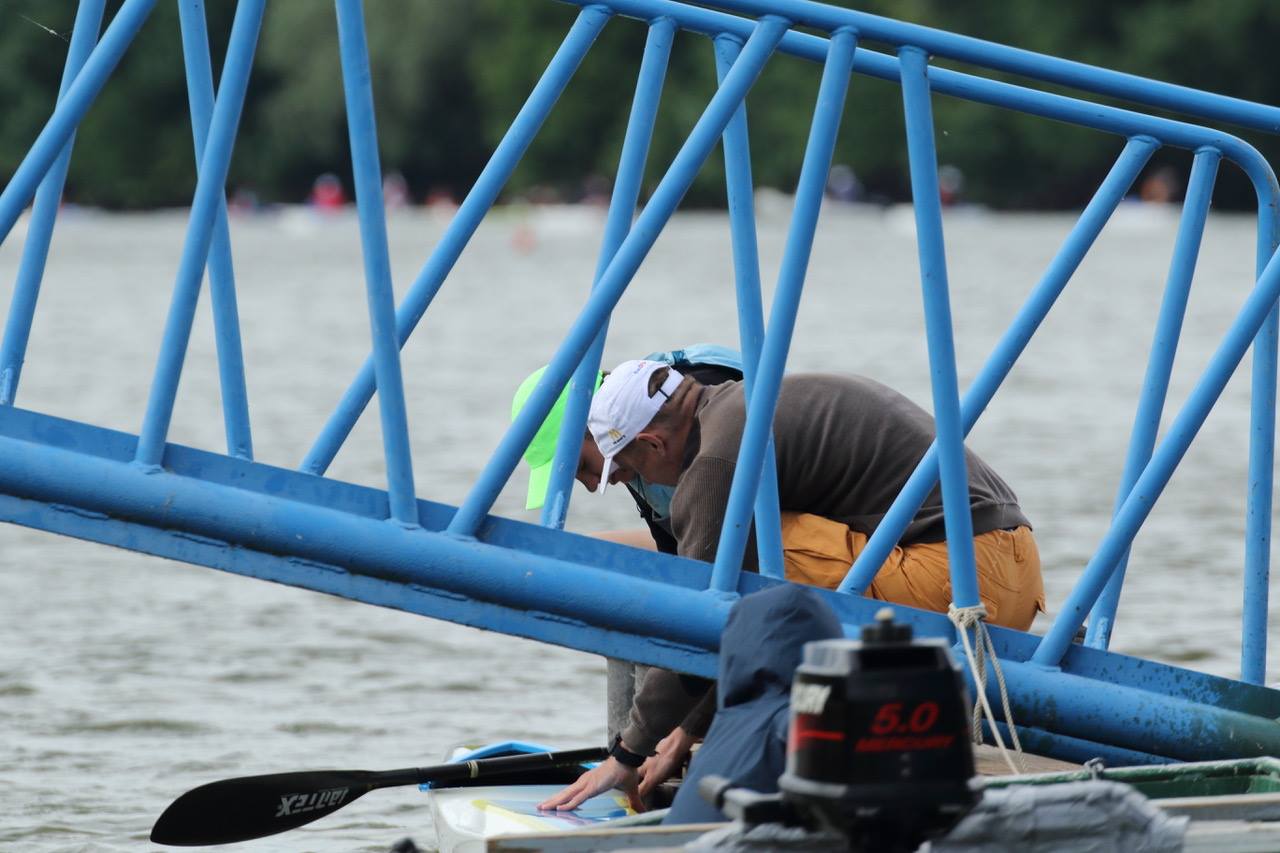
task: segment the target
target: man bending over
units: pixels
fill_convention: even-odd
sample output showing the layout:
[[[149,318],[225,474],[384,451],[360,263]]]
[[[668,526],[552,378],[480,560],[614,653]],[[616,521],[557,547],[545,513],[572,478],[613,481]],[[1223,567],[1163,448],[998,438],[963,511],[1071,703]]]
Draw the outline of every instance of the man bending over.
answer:
[[[832,589],[839,584],[935,437],[933,417],[896,391],[865,377],[794,373],[782,379],[773,425],[786,578]],[[604,381],[592,401],[589,426],[604,460],[603,482],[617,463],[651,482],[673,486],[671,524],[679,555],[714,562],[745,423],[744,389],[741,381],[706,387],[660,362],[625,361]],[[965,455],[980,596],[990,622],[1025,630],[1045,604],[1036,540],[1013,492],[985,462],[966,449]],[[636,768],[658,747],[661,772],[672,771],[687,752],[693,737],[677,725],[703,697],[675,674],[654,670],[634,698],[630,724],[615,742],[610,758],[542,806],[572,809],[589,796],[615,786],[634,793],[640,780]],[[940,488],[933,488],[866,592],[869,597],[945,613],[952,599]],[[756,569],[754,536],[745,549],[744,568]],[[661,782],[652,771],[644,780],[646,790]]]

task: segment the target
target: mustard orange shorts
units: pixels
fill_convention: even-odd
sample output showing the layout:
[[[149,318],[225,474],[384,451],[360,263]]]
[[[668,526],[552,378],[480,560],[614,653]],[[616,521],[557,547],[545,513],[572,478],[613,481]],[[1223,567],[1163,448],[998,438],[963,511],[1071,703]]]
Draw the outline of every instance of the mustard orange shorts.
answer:
[[[1029,628],[1037,613],[1046,609],[1039,554],[1032,531],[1025,526],[1010,530],[997,530],[975,536],[974,543],[980,596],[990,623],[1023,630]],[[781,517],[786,579],[835,590],[867,543],[867,536],[837,522],[812,514],[784,512]],[[945,613],[952,599],[946,541],[894,547],[866,592],[868,597]]]

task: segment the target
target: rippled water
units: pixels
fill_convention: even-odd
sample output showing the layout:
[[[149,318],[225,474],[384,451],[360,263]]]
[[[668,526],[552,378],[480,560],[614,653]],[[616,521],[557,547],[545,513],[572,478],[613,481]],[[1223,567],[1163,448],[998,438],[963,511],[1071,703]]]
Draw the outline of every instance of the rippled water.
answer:
[[[324,767],[382,769],[435,762],[452,744],[516,737],[569,747],[603,740],[603,665],[591,656],[5,525],[0,531],[0,780],[0,849],[27,850],[139,850],[163,806],[187,787],[227,776]],[[1176,216],[1156,207],[1122,208],[975,431],[970,442],[1012,484],[1038,531],[1054,611],[1099,540],[1109,518],[1176,226]],[[587,289],[603,224],[596,209],[502,211],[483,226],[403,355],[419,495],[457,503],[503,432],[513,387],[550,355]],[[123,216],[67,211],[57,235],[17,403],[24,407],[137,433],[186,221],[185,212]],[[369,346],[356,220],[287,210],[232,222],[257,459],[295,467]],[[1114,647],[1226,675],[1237,674],[1248,419],[1248,363],[1227,391],[1135,546]],[[789,368],[865,372],[929,403],[913,230],[909,211],[846,208],[827,211],[817,240]],[[624,302],[611,330],[606,362],[701,340],[736,341],[727,222],[722,214],[685,214],[665,232]],[[968,383],[1074,221],[1066,215],[998,215],[957,209],[946,221],[962,384]],[[1210,220],[1170,399],[1179,406],[1251,283],[1255,251],[1252,219],[1216,215]],[[315,826],[226,850],[382,851],[405,834],[428,847],[434,838],[423,796],[411,788],[378,791]],[[214,450],[223,449],[210,317],[202,302],[170,439]],[[390,222],[396,291],[403,293],[448,220],[414,212]],[[330,472],[335,478],[384,486],[376,416],[363,419]],[[624,497],[593,500],[579,489],[570,526],[586,531],[632,524],[635,514]],[[765,199],[760,208],[763,278],[772,282],[781,253],[789,203]],[[0,297],[6,305],[20,253],[15,238],[0,250]],[[522,518],[523,477],[517,474],[496,511]]]

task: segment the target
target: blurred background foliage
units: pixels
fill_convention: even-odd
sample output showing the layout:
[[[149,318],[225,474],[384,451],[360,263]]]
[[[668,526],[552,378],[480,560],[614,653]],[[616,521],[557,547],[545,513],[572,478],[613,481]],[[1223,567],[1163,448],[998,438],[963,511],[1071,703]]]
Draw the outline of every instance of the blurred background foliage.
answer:
[[[366,0],[383,169],[403,174],[413,200],[436,194],[463,197],[577,14],[577,8],[547,0]],[[1272,0],[1238,0],[1216,5],[1197,0],[1020,0],[867,0],[845,6],[1268,104],[1280,104],[1280,77],[1260,65],[1280,41],[1280,4]],[[333,4],[314,0],[275,0],[268,6],[229,184],[266,202],[302,202],[318,174],[332,172],[351,187]],[[176,6],[162,0],[79,131],[66,197],[76,203],[123,209],[187,204],[194,184],[193,156]],[[1085,202],[1122,147],[1119,138],[940,96],[935,101],[939,159],[963,173],[965,200],[1008,209],[1076,208]],[[643,25],[619,19],[608,25],[508,186],[507,196],[574,201],[608,186],[616,164],[644,38]],[[56,94],[75,9],[74,0],[0,0],[0,181],[12,173],[47,118]],[[757,184],[790,192],[796,180],[820,71],[814,64],[778,54],[747,101]],[[868,198],[897,202],[909,198],[900,89],[881,80],[854,78],[835,161],[852,168]],[[684,33],[676,40],[647,176],[650,190],[697,118],[715,86],[714,56],[706,38]],[[721,160],[713,156],[689,195],[687,205],[715,206],[724,204]],[[1236,169],[1226,168],[1220,177],[1215,204],[1236,209],[1255,206],[1253,191]],[[235,12],[230,0],[206,3],[216,70]],[[1159,151],[1149,170],[1169,168],[1183,181],[1191,162],[1188,151]],[[1274,163],[1280,146],[1258,133],[1230,129],[1255,143]]]

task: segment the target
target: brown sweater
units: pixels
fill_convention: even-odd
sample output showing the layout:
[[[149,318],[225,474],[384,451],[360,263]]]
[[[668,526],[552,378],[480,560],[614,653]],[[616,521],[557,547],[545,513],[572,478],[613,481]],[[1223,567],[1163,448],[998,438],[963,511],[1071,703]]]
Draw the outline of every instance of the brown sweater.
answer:
[[[784,377],[773,424],[781,510],[808,513],[830,518],[870,537],[934,439],[934,421],[928,413],[894,390],[865,377],[803,374]],[[745,424],[745,413],[742,382],[732,382],[704,390],[672,503],[672,522],[681,555],[709,562],[714,561]],[[974,535],[1030,524],[1019,508],[1015,494],[975,453],[965,450]],[[902,545],[946,540],[940,488],[935,486],[899,540]],[[755,548],[748,548],[744,567],[756,568]]]
[[[780,509],[815,514],[840,522],[870,536],[934,439],[933,417],[899,393],[866,377],[795,373],[783,378],[774,423]],[[686,460],[672,501],[671,518],[680,556],[714,562],[745,423],[745,411],[742,382],[729,382],[704,389],[686,451]],[[704,732],[714,708],[688,679],[660,670],[651,671],[636,695],[624,741],[630,748],[647,752],[677,724],[696,735]],[[974,534],[1030,525],[1018,506],[1015,494],[977,455],[965,449]],[[935,486],[901,537],[900,545],[946,540],[940,488]],[[753,535],[745,551],[744,568],[756,570],[757,558]]]

